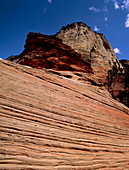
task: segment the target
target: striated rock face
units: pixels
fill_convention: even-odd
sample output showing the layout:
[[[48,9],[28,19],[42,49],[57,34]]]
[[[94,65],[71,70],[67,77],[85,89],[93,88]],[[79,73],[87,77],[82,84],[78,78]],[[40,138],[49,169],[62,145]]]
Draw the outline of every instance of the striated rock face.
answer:
[[[127,106],[129,107],[129,61],[127,60],[120,60],[121,64],[123,65],[124,71],[124,72],[119,73],[117,69],[114,66],[114,69],[109,71],[108,77],[107,80],[108,84],[107,82],[107,88],[110,93],[111,93],[114,98],[123,103]]]
[[[24,169],[49,170],[54,169],[59,170],[69,170],[76,169],[80,170],[93,169],[118,169],[129,169],[129,108],[120,103],[112,98],[108,91],[95,80],[94,75],[89,73],[65,71],[55,71],[48,69],[41,70],[33,68],[7,61],[0,61],[0,75],[1,79],[0,84],[0,139],[0,169]],[[92,82],[96,82],[95,86]]]
[[[105,86],[112,95],[114,98],[123,103],[129,107],[129,75],[129,71],[126,70],[129,70],[127,66],[129,61],[119,61],[110,44],[106,39],[104,35],[92,31],[90,27],[86,26],[84,23],[78,22],[80,23],[74,23],[65,27],[62,27],[62,28],[59,33],[56,34],[57,37],[61,38],[63,43],[68,45],[70,46],[76,51],[83,56],[84,60],[89,61],[93,70],[95,75],[100,78],[105,85]]]
[[[103,80],[104,83],[106,81],[106,77],[108,70],[112,69],[112,68],[114,65],[115,64],[118,69],[122,68],[122,66],[119,61],[110,44],[106,39],[104,35],[103,34],[99,34],[95,32],[92,31],[90,27],[81,22],[77,22],[79,23],[74,23],[65,27],[62,27],[62,28],[59,33],[56,34],[56,37],[58,37],[63,40],[62,41],[63,43],[68,45],[70,46],[76,51],[83,56],[84,60],[92,62],[91,63],[91,65],[95,74]]]
[[[53,36],[49,36],[38,33],[29,33],[27,37],[24,51],[19,55],[19,60],[16,62],[25,65],[27,65],[32,67],[41,69],[45,68],[49,68],[57,70],[67,70],[85,72],[89,73],[93,73],[90,64],[80,58],[82,58],[81,55],[74,51],[70,46],[63,44],[61,40],[60,39]],[[10,57],[9,60],[11,60]]]

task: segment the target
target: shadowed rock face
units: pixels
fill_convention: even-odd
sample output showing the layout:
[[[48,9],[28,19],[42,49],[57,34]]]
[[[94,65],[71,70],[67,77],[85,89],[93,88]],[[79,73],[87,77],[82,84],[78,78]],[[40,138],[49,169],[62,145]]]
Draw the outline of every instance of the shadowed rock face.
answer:
[[[127,106],[129,107],[129,61],[127,60],[120,60],[120,61],[124,68],[124,72],[119,72],[115,67],[112,71],[111,69],[108,76],[108,90],[112,95],[114,98],[123,103]]]
[[[0,84],[0,124],[1,136],[0,146],[1,150],[0,159],[0,169],[62,169],[60,170],[69,169],[119,169],[129,169],[129,109],[125,106],[112,98],[106,89],[102,86],[98,86],[99,82],[96,81],[96,85],[92,85],[93,77],[94,75],[82,72],[60,71],[55,71],[48,69],[40,70],[7,61],[0,61],[0,75],[1,79]]]
[[[85,62],[87,61],[82,60],[82,56],[73,50],[71,47],[64,44],[62,42],[60,39],[53,36],[49,36],[38,33],[29,33],[26,40],[25,49],[19,56],[19,60],[16,62],[25,65],[31,66],[32,67],[41,69],[45,68],[49,68],[57,70],[73,71],[77,71],[84,72],[93,73],[92,69],[91,68],[90,63]]]

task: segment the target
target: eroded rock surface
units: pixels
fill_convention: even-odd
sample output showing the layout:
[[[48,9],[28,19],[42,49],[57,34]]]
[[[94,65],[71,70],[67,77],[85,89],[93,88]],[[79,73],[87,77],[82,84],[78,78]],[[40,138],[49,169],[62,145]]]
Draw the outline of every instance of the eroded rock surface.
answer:
[[[109,42],[108,42],[103,34],[97,33],[92,31],[90,27],[85,24],[81,22],[77,22],[66,26],[61,28],[60,32],[55,35],[51,36],[44,35],[39,33],[29,33],[27,37],[24,51],[18,56],[12,56],[8,58],[8,60],[33,67],[42,69],[47,68],[59,71],[76,71],[94,74],[105,86],[110,93],[111,93],[114,98],[123,103],[129,107],[129,92],[128,88],[129,84],[128,79],[129,79],[125,71],[127,70],[123,64],[119,61]]]
[[[17,57],[9,58],[9,60],[11,60],[17,62],[17,63],[30,66],[35,68],[39,68],[41,69],[45,68],[57,70],[74,71],[78,71],[82,72],[93,73],[90,64],[83,60],[82,59],[81,55],[76,52],[69,46],[62,43],[61,39],[57,38],[53,36],[44,35],[39,33],[29,33],[27,37],[24,51],[18,56],[19,59],[16,61]]]
[[[84,60],[91,62],[91,65],[95,74],[103,80],[104,83],[106,81],[106,77],[108,70],[112,69],[112,68],[114,65],[115,64],[118,69],[122,68],[122,66],[117,57],[109,42],[108,42],[103,34],[100,34],[92,31],[90,27],[89,27],[85,24],[81,22],[77,22],[66,26],[67,27],[62,27],[62,28],[59,33],[56,34],[56,36],[60,38],[64,44],[66,44],[72,47],[72,48],[83,56]]]
[[[76,169],[80,170],[91,169],[115,169],[119,170],[124,169],[129,169],[129,109],[125,106],[112,98],[108,91],[96,80],[96,84],[92,85],[95,80],[94,75],[88,73],[65,71],[55,71],[48,69],[40,70],[7,61],[0,61],[0,75],[1,79],[0,84],[0,139],[0,169],[44,169],[48,170],[55,169],[68,170]]]
[[[112,95],[114,98],[123,103],[129,107],[129,77],[127,72],[129,72],[126,66],[128,65],[129,61],[126,61],[120,62],[117,57],[109,42],[108,42],[103,34],[100,34],[92,31],[90,27],[89,27],[85,24],[81,22],[77,23],[74,23],[62,28],[59,33],[56,34],[57,37],[61,38],[63,43],[68,45],[70,46],[76,51],[83,56],[84,60],[89,61],[93,70],[95,75],[100,78],[105,85],[105,86]]]
[[[115,68],[109,71],[108,77],[107,80],[107,88],[110,93],[111,93],[114,98],[123,103],[127,106],[129,107],[129,61],[127,60],[120,60],[120,61],[124,68],[124,72],[120,72]]]

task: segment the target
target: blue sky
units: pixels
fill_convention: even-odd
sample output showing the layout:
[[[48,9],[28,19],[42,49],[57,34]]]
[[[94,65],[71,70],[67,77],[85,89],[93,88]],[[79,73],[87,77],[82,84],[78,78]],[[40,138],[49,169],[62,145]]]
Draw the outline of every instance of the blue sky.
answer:
[[[92,30],[98,32],[103,33],[111,44],[117,55],[119,59],[129,59],[129,0],[0,0],[0,58],[4,59],[12,55],[16,55],[21,53],[24,47],[26,36],[29,32],[38,32],[49,35],[57,33],[61,28],[61,27],[74,22],[78,22],[82,21],[92,28]]]

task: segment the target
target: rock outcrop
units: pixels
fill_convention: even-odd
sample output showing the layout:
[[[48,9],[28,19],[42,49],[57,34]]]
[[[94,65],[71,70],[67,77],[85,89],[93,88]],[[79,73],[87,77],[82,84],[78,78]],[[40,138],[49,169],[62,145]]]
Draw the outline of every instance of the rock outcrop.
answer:
[[[66,44],[70,46],[77,52],[83,56],[84,60],[89,61],[91,64],[91,66],[95,74],[104,82],[106,81],[106,77],[108,72],[108,70],[112,69],[113,66],[116,65],[117,69],[121,69],[123,68],[116,55],[109,42],[108,42],[103,34],[100,34],[92,31],[90,27],[89,27],[85,24],[81,22],[77,22],[70,25],[65,26],[67,27],[62,27],[59,33],[56,34],[56,37],[60,38],[64,44]]]
[[[99,33],[93,32],[90,27],[89,27],[85,24],[81,22],[77,23],[74,23],[61,28],[60,32],[55,35],[60,38],[64,44],[66,44],[70,46],[77,52],[83,56],[84,60],[89,61],[93,70],[95,75],[100,78],[105,85],[106,89],[107,88],[114,98],[123,103],[127,106],[129,107],[129,80],[128,82],[129,76],[128,77],[129,72],[127,68],[126,69],[127,64],[127,60],[125,65],[124,62],[126,61],[120,62],[118,59],[115,53],[110,44],[106,39],[104,35]]]
[[[9,57],[5,60],[13,61],[11,62],[16,62],[17,63],[19,59],[19,55],[13,55]]]
[[[53,69],[59,71],[76,71],[94,74],[99,80],[97,80],[102,82],[112,95],[114,98],[123,103],[129,107],[129,101],[128,88],[126,88],[128,82],[125,70],[127,70],[123,64],[119,61],[109,42],[108,42],[103,34],[97,33],[92,31],[90,27],[85,24],[81,22],[78,22],[61,28],[60,32],[52,36],[49,36],[38,33],[29,33],[27,37],[24,51],[18,56],[12,56],[7,59],[13,61],[17,63],[30,66],[35,68],[44,69],[44,68]]]
[[[76,52],[69,46],[62,43],[61,39],[57,38],[53,36],[44,35],[39,33],[29,33],[27,37],[24,51],[18,56],[19,59],[16,61],[17,58],[17,56],[13,58],[12,57],[8,59],[14,61],[21,64],[30,66],[36,68],[41,69],[45,68],[63,71],[63,70],[68,71],[78,71],[82,72],[93,73],[93,72],[89,63],[83,60],[82,59],[81,55]]]
[[[129,107],[129,61],[127,60],[120,60],[121,63],[124,69],[124,72],[119,72],[116,67],[112,67],[114,68],[108,72],[107,83],[107,88],[110,93],[111,93],[114,98],[123,103],[127,106]]]
[[[0,169],[24,169],[49,170],[54,169],[59,170],[67,170],[106,169],[118,169],[129,169],[129,108],[113,99],[108,91],[96,81],[95,85],[92,83],[95,79],[93,74],[81,72],[63,71],[54,71],[50,69],[41,70],[7,61],[0,61],[0,75],[1,79],[0,84],[0,139]]]

